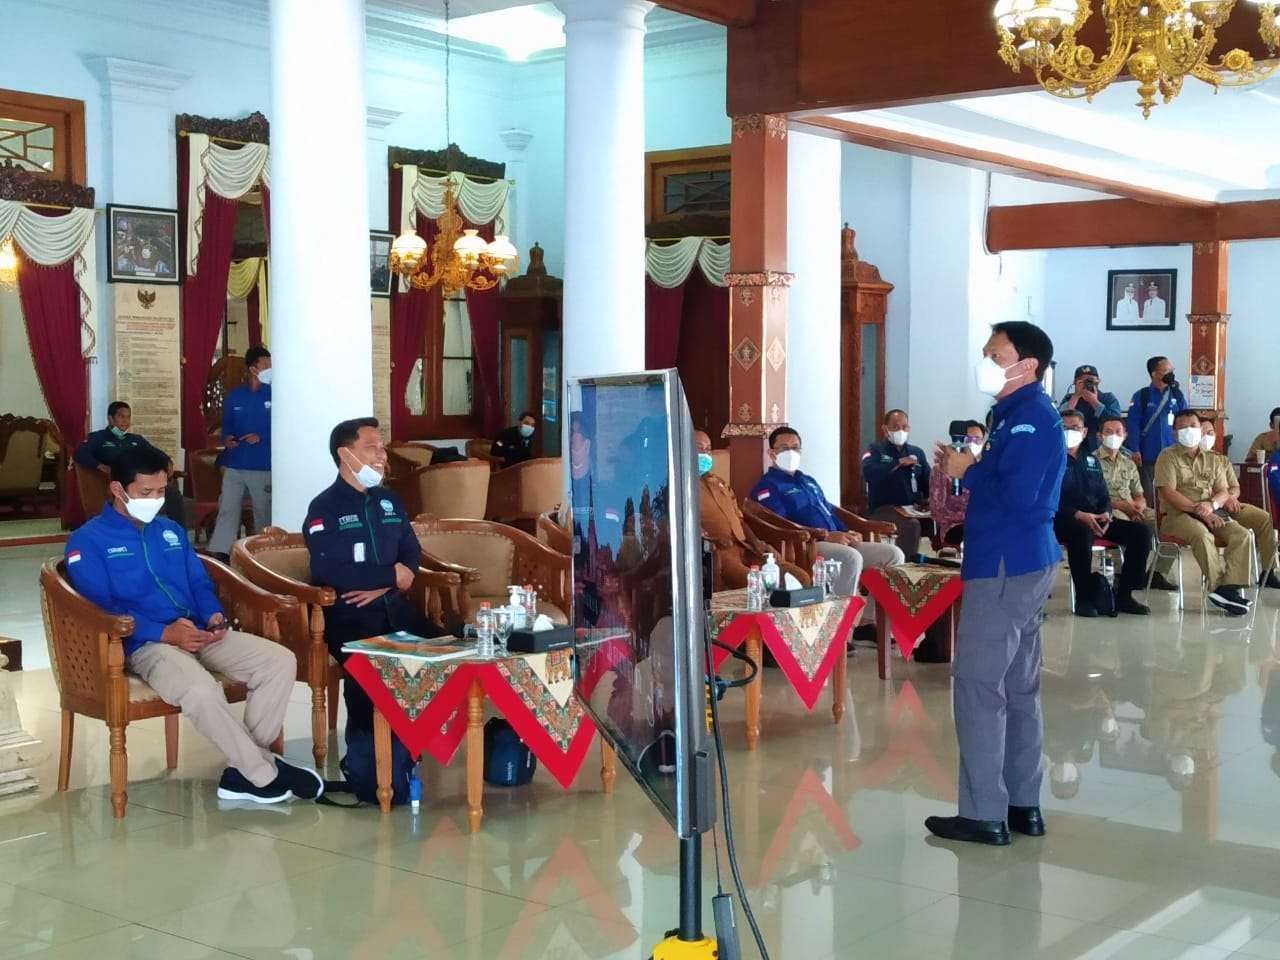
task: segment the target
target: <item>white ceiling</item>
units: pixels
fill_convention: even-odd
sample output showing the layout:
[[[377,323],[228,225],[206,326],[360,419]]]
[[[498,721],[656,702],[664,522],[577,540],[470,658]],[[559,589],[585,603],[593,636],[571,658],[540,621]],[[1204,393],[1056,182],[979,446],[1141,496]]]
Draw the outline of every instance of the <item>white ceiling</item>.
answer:
[[[1280,81],[1280,77],[1256,88],[1224,89],[1216,95],[1210,86],[1190,79],[1174,103],[1158,106],[1146,120],[1137,106],[1136,83],[1116,83],[1093,100],[1063,100],[1039,91],[839,115],[844,119],[1066,168],[1097,177],[1152,188],[1195,199],[1222,202],[1280,197]]]

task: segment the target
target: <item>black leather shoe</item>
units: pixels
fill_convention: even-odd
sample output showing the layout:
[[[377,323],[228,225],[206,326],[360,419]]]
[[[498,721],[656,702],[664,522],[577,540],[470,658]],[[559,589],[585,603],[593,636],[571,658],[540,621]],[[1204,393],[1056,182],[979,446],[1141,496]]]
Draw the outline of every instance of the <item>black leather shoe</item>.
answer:
[[[1009,845],[1011,841],[1006,824],[1002,821],[975,820],[956,816],[957,817],[928,817],[925,821],[926,828],[934,835],[943,839],[978,843],[995,846]]]
[[[1152,577],[1150,584],[1151,589],[1166,591],[1175,591],[1178,589],[1177,585],[1171,582],[1163,575],[1157,572]]]
[[[1078,617],[1091,618],[1097,618],[1100,614],[1096,607],[1092,602],[1078,598],[1075,606],[1074,615]]]
[[[1045,835],[1046,829],[1040,808],[1036,806],[1027,807],[1009,806],[1008,811],[1008,828],[1013,831],[1030,837],[1041,837]]]
[[[1146,605],[1138,601],[1130,594],[1121,594],[1116,597],[1115,604],[1117,612],[1135,615],[1146,616],[1150,614],[1150,608]]]

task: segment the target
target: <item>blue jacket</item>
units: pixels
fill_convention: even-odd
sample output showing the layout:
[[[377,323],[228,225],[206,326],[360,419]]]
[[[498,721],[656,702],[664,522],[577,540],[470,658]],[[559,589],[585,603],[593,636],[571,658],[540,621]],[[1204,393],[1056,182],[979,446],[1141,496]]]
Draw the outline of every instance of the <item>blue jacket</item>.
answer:
[[[930,470],[927,456],[921,448],[910,445],[898,447],[887,439],[869,446],[862,460],[862,475],[868,487],[869,512],[884,506],[905,506],[927,501],[929,496]],[[916,456],[917,464],[910,468],[898,467],[898,460],[908,456]]]
[[[1088,431],[1081,448],[1090,453],[1096,450],[1100,442],[1098,437],[1099,421],[1105,416],[1121,416],[1121,409],[1118,398],[1112,393],[1104,391],[1097,393],[1101,405],[1096,411],[1089,403],[1080,402],[1073,408],[1068,405],[1074,395],[1074,390],[1065,395],[1059,407],[1062,412],[1074,408],[1084,419]]]
[[[1177,413],[1188,408],[1182,392],[1176,388],[1170,388],[1166,391],[1158,391],[1149,385],[1134,393],[1128,412],[1126,447],[1132,452],[1140,454],[1144,461],[1153,463],[1162,451],[1174,442],[1173,421]],[[1141,430],[1159,407],[1165,392],[1170,392],[1169,400],[1161,414],[1152,425],[1150,431],[1144,435]]]
[[[111,466],[117,457],[127,449],[138,448],[151,448],[153,445],[140,435],[127,432],[124,437],[119,437],[109,428],[91,432],[77,448],[74,454],[75,462],[89,469],[96,469],[99,465]]]
[[[996,403],[991,414],[992,429],[980,460],[964,474],[962,484],[970,493],[965,519],[965,552],[961,576],[966,580],[997,577],[1003,564],[1005,576],[1020,576],[1058,564],[1062,555],[1052,527],[1059,505],[1061,484],[1065,468],[1066,450],[1060,416],[1040,383],[1026,385]]]
[[[125,655],[132,655],[141,645],[159,641],[165,627],[184,616],[202,629],[215,614],[223,612],[212,584],[181,526],[161,516],[140,529],[108,501],[100,513],[70,535],[65,554],[68,576],[74,588],[105,611],[134,618],[135,632],[123,642]]]
[[[388,629],[406,629],[411,625],[410,606],[396,590],[395,565],[398,561],[416,572],[421,558],[421,548],[400,498],[388,488],[378,487],[361,492],[340,477],[310,503],[302,530],[310,555],[311,578],[314,583],[333,587],[339,596],[335,605],[325,608],[326,623],[337,629],[328,632],[341,639],[375,635]],[[340,599],[344,592],[385,588],[392,588],[378,600],[361,608]]]
[[[255,444],[240,443],[233,449],[224,450],[219,460],[220,465],[230,468],[244,470],[271,471],[271,386],[261,385],[255,392],[246,383],[232,391],[224,400],[221,434],[224,442],[228,436],[239,438],[247,434],[258,434],[261,440]]]
[[[823,530],[844,532],[847,528],[836,515],[817,481],[798,470],[795,474],[789,474],[773,466],[766,472],[752,489],[750,496],[763,506],[786,519],[800,525]]]

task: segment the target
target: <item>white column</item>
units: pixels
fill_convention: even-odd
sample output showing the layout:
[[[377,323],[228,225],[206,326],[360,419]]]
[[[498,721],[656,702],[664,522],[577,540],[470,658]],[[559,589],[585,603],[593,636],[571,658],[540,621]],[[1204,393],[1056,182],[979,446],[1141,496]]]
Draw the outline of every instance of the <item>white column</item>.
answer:
[[[403,114],[401,110],[372,106],[367,107],[367,143],[370,224],[372,229],[391,230],[392,212],[388,209],[389,193],[388,141],[386,129]]]
[[[557,0],[566,18],[565,88],[564,367],[566,377],[634,371],[644,369],[644,198],[643,171],[645,140],[643,75],[645,16],[655,4],[640,0]]]
[[[102,90],[101,131],[102,180],[97,186],[97,202],[172,208],[176,207],[175,91],[188,81],[191,75],[156,64],[111,57],[87,57],[84,64],[98,80]],[[89,383],[90,429],[103,428],[114,382],[114,313],[110,287],[106,283],[107,245],[106,218],[99,220],[97,234],[97,256],[102,279],[98,285],[98,321],[97,356],[90,363]]]
[[[521,270],[528,266],[528,250],[536,238],[528,237],[529,209],[529,199],[533,186],[528,181],[528,164],[524,154],[533,137],[532,131],[519,128],[509,128],[501,131],[499,135],[508,152],[506,160],[506,176],[514,185],[509,203],[512,222],[505,225],[509,237],[521,254]]]
[[[838,140],[792,131],[788,134],[787,183],[788,268],[795,274],[788,305],[787,405],[788,421],[803,437],[803,471],[814,477],[833,500],[839,500],[841,441],[840,430],[840,314],[841,146]]]
[[[335,469],[328,450],[329,431],[339,420],[372,415],[371,315],[368,264],[369,205],[368,200],[364,61],[365,43],[365,5],[363,0],[271,0],[272,141],[271,146],[271,313],[273,356],[273,523],[299,531],[309,501],[334,479]]]

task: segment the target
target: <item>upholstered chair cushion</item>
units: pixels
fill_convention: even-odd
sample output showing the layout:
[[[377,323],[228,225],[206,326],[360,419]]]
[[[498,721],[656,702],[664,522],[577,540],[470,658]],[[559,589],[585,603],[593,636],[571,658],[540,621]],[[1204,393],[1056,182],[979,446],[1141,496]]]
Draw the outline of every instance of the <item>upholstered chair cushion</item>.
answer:
[[[304,545],[261,550],[254,553],[254,557],[264,566],[276,573],[307,584],[312,585],[309,552]]]
[[[475,531],[462,532],[432,532],[425,536],[424,548],[431,555],[441,560],[475,569],[480,579],[469,585],[468,592],[473,597],[500,597],[503,604],[507,599],[507,588],[511,583],[515,549],[512,541],[502,535]]]

